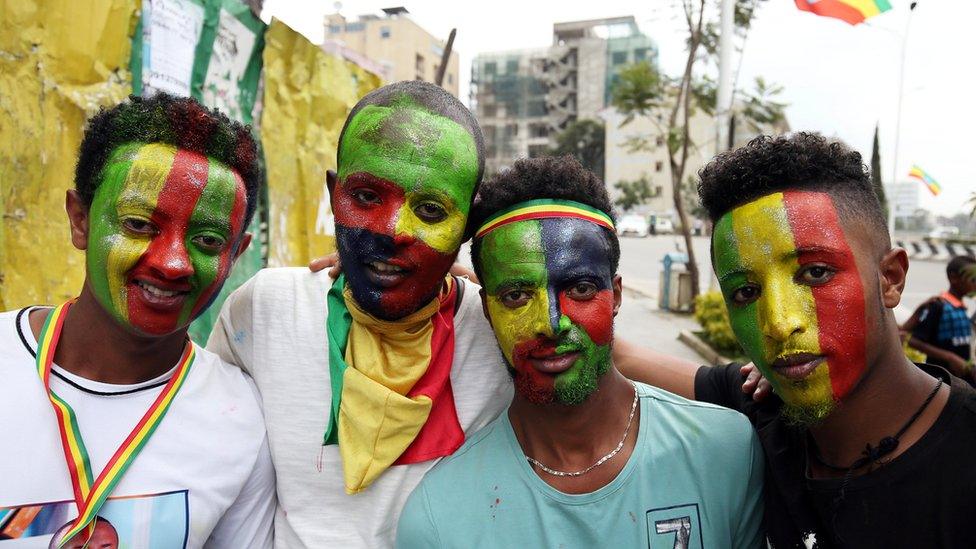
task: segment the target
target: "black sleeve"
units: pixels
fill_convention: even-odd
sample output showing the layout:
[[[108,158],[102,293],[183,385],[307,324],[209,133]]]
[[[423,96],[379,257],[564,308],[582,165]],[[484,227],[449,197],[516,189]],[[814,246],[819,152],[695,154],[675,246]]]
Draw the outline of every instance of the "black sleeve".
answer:
[[[941,299],[935,299],[924,307],[919,313],[918,320],[912,331],[912,336],[927,343],[935,344],[937,340],[937,331],[943,307]]]
[[[736,410],[745,413],[748,405],[752,402],[750,396],[743,393],[741,387],[745,378],[740,372],[741,364],[732,363],[722,366],[701,366],[696,373],[694,385],[695,395],[695,400],[711,403]]]

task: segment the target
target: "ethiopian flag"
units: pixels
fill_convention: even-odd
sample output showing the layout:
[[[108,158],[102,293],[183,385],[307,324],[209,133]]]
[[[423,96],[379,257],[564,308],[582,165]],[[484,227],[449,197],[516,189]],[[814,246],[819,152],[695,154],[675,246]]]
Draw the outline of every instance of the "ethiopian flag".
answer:
[[[886,0],[794,0],[798,9],[822,16],[840,19],[852,25],[862,23],[867,19],[891,9],[890,3]]]
[[[941,192],[941,187],[938,182],[922,169],[914,164],[909,172],[909,177],[917,179],[924,183],[933,196],[938,196]]]

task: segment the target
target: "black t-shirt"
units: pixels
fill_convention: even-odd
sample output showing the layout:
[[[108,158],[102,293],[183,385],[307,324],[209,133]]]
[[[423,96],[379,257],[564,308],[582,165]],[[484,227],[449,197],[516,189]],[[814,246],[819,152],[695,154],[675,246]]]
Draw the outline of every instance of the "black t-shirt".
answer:
[[[840,497],[843,479],[812,480],[807,477],[806,430],[789,426],[779,415],[781,401],[773,394],[762,403],[756,403],[741,391],[742,379],[738,365],[700,368],[696,374],[695,389],[697,399],[735,409],[747,415],[756,429],[766,455],[765,502],[765,524],[769,540],[774,548],[815,547],[820,549],[833,547],[868,548],[976,548],[976,391],[941,368],[919,364],[926,373],[941,378],[951,386],[949,399],[939,417],[922,438],[896,459],[868,474],[850,478]]]

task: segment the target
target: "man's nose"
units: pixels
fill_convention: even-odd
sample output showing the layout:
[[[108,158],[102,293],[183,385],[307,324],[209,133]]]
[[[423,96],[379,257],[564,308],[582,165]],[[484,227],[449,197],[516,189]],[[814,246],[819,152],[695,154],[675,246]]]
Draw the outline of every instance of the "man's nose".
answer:
[[[804,295],[804,289],[798,287],[791,282],[775,282],[767,285],[759,302],[760,311],[762,318],[762,329],[765,336],[775,341],[784,342],[795,334],[806,331],[811,318],[815,317],[816,313],[812,295]]]
[[[162,278],[174,280],[191,276],[194,272],[182,233],[178,235],[162,233],[155,238],[147,251],[145,258],[146,265]]]

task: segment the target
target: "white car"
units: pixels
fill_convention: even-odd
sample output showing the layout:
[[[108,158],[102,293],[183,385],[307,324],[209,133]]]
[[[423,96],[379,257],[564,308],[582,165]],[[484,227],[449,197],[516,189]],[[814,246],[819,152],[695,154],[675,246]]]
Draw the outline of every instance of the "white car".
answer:
[[[654,225],[654,230],[655,234],[670,234],[674,233],[674,226],[671,220],[666,218],[660,218],[660,217],[655,220]]]
[[[960,232],[958,227],[952,226],[937,226],[926,236],[930,239],[941,240],[959,236]]]
[[[616,226],[617,232],[619,236],[632,235],[640,237],[644,237],[648,236],[649,228],[649,224],[644,216],[637,214],[624,215]]]

